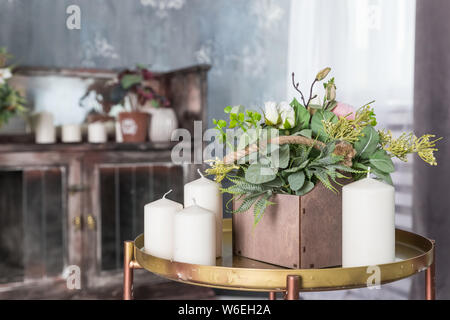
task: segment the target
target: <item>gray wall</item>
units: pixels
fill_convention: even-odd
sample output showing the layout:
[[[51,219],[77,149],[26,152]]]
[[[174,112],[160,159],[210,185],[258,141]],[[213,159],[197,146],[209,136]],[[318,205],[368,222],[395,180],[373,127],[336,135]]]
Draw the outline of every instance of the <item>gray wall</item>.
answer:
[[[267,99],[281,100],[285,98],[288,80],[287,59],[290,0],[81,0],[0,0],[0,46],[5,46],[16,56],[18,64],[40,66],[110,68],[131,67],[138,63],[150,64],[153,70],[163,71],[200,63],[210,63],[213,67],[209,75],[209,103],[208,118],[221,117],[223,107],[232,104],[242,104],[248,106],[260,106]],[[69,30],[66,26],[66,7],[72,4],[80,5],[81,11],[81,30]]]

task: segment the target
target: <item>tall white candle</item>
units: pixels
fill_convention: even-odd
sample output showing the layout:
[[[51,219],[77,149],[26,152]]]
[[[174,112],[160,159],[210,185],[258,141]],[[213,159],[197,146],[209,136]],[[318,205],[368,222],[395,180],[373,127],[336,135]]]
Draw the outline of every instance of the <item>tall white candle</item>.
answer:
[[[53,120],[53,114],[47,111],[43,111],[34,115],[33,120],[34,120],[35,138],[36,143],[43,144],[48,144],[55,143],[56,139],[56,132]]]
[[[82,138],[81,137],[81,126],[77,124],[66,124],[62,126],[61,138],[62,142],[67,143],[72,143],[81,142]]]
[[[215,244],[216,228],[216,224],[215,213],[197,205],[193,205],[175,213],[174,234],[174,261],[204,265],[215,265],[216,257],[216,248]]]
[[[395,259],[395,207],[394,196],[395,192],[394,187],[385,183],[367,177],[367,178],[354,182],[343,187],[342,194],[342,263],[343,267],[374,265],[393,262]]]
[[[214,212],[216,219],[216,237],[215,241],[216,249],[216,256],[220,257],[222,253],[222,224],[223,220],[222,205],[222,195],[220,191],[220,185],[212,180],[208,179],[201,174],[200,170],[198,171],[201,177],[198,179],[184,185],[184,206],[188,207],[194,204],[194,198],[197,205]]]
[[[103,143],[107,141],[107,135],[105,126],[103,122],[99,121],[91,123],[88,126],[88,141],[91,143]]]
[[[157,257],[168,259],[173,259],[174,224],[175,213],[183,209],[182,204],[176,202],[165,198],[166,196],[171,190],[163,196],[163,198],[145,205],[144,210],[144,245],[145,251]]]

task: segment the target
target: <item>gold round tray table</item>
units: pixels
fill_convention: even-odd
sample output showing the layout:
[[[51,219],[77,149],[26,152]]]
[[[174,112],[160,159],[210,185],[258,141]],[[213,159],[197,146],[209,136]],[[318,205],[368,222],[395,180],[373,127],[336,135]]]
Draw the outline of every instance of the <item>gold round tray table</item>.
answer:
[[[339,267],[318,269],[289,269],[234,255],[232,251],[232,240],[231,219],[224,219],[223,228],[223,242],[222,257],[217,259],[216,266],[208,266],[183,263],[159,258],[144,252],[144,237],[142,233],[133,241],[124,241],[124,300],[132,299],[133,269],[143,268],[153,273],[168,279],[193,285],[232,290],[269,292],[269,299],[276,299],[276,292],[283,292],[285,299],[298,299],[299,292],[336,290],[358,288],[388,283],[408,277],[422,271],[426,271],[426,299],[431,300],[435,299],[435,274],[434,259],[435,245],[434,241],[411,232],[396,229],[396,262],[378,265],[346,268]]]

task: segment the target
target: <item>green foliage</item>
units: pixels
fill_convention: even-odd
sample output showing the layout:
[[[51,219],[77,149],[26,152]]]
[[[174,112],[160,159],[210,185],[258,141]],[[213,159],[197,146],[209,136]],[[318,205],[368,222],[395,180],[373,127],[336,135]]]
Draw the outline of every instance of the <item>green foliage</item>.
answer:
[[[310,118],[310,114],[307,109],[294,98],[290,104],[294,109],[295,110],[296,120],[296,126],[294,127],[292,131],[295,132],[300,131],[298,130],[304,129],[309,127]]]
[[[362,131],[358,141],[356,141],[354,145],[356,152],[356,156],[364,159],[368,159],[375,151],[378,147],[379,140],[379,136],[376,130],[371,126],[366,126]]]
[[[324,122],[327,122],[336,123],[338,120],[335,114],[329,111],[323,110],[319,110],[314,113],[314,114],[311,121],[311,128],[313,133],[320,141],[324,141],[328,140],[328,136],[324,128]]]
[[[270,201],[273,194],[286,194],[302,196],[312,191],[319,182],[332,192],[337,192],[342,179],[358,180],[366,177],[369,171],[378,179],[392,184],[391,174],[395,169],[391,157],[396,156],[403,160],[408,153],[417,152],[423,159],[431,164],[435,164],[434,152],[436,140],[431,140],[432,135],[425,135],[419,138],[404,134],[397,139],[393,138],[390,132],[378,131],[374,128],[376,121],[374,112],[369,103],[362,106],[355,113],[354,118],[338,117],[331,111],[337,106],[335,78],[323,82],[325,93],[322,101],[318,105],[316,96],[312,96],[313,88],[316,83],[325,79],[331,70],[327,67],[319,72],[310,87],[310,94],[307,101],[292,75],[293,86],[300,94],[300,100],[294,98],[289,105],[295,112],[295,124],[292,128],[287,122],[281,130],[279,125],[261,121],[261,114],[250,110],[246,111],[242,106],[226,107],[223,111],[230,116],[228,120],[213,120],[221,140],[225,143],[232,145],[232,149],[245,155],[234,164],[216,161],[209,170],[222,180],[225,176],[232,184],[229,188],[222,188],[222,192],[231,194],[233,198],[241,200],[241,205],[235,209],[235,213],[253,211],[255,225],[262,219],[265,209],[274,203]],[[235,137],[227,133],[228,128],[234,130],[238,135],[237,144]],[[276,115],[272,102],[267,108]],[[284,137],[284,142],[280,142],[283,136],[296,136],[291,138]]]
[[[15,116],[23,114],[26,110],[26,101],[24,97],[22,97],[20,93],[8,84],[7,80],[11,75],[11,67],[5,67],[7,60],[12,57],[5,48],[0,48],[0,68],[3,68],[0,72],[0,127],[9,121],[9,119]]]

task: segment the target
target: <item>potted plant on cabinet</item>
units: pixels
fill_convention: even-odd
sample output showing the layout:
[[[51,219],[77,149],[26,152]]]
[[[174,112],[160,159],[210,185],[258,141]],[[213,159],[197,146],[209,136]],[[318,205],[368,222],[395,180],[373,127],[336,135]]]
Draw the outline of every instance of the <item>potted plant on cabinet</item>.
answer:
[[[365,104],[357,110],[336,100],[336,87],[333,78],[323,84],[325,91],[322,101],[316,104],[317,96],[312,95],[314,85],[327,77],[331,68],[325,68],[317,74],[310,88],[310,94],[307,100],[292,76],[293,85],[300,95],[300,101],[294,98],[291,103],[266,102],[263,113],[245,109],[241,106],[224,108],[225,113],[229,115],[229,120],[213,120],[220,138],[227,148],[227,155],[222,159],[210,161],[211,168],[205,170],[219,182],[226,179],[232,184],[221,191],[232,195],[233,209],[233,250],[235,254],[291,268],[317,268],[341,265],[342,219],[340,190],[345,181],[362,179],[369,171],[379,179],[392,184],[390,175],[395,169],[391,158],[396,157],[404,162],[408,153],[416,153],[431,166],[437,164],[434,155],[436,139],[430,133],[417,138],[413,133],[405,133],[395,139],[389,131],[375,129],[376,119],[371,103]]]
[[[80,100],[80,106],[93,92],[97,101],[102,107],[104,115],[113,114],[117,115],[119,127],[116,131],[116,139],[120,136],[119,142],[144,142],[151,131],[149,128],[151,117],[153,113],[152,110],[157,108],[171,110],[176,122],[176,117],[172,109],[162,107],[170,106],[167,98],[157,92],[155,86],[158,82],[154,80],[154,75],[144,66],[138,65],[135,69],[131,70],[127,69],[120,72],[116,78],[105,83],[95,83],[90,86],[85,94]],[[168,127],[167,122],[162,121],[159,117],[159,122],[165,124],[165,128]],[[159,123],[157,128],[161,128]]]
[[[3,47],[0,50],[0,127],[8,122],[10,118],[19,115],[23,114],[26,110],[26,101],[19,92],[11,87],[8,83],[8,79],[12,77],[12,67],[6,65],[7,61],[11,56]]]
[[[142,66],[138,66],[135,70],[125,70],[120,73],[118,77],[121,88],[127,93],[124,97],[125,102],[124,104],[129,110],[119,113],[119,120],[124,142],[140,142],[145,141],[149,133],[149,129],[151,113],[148,112],[148,108],[157,108],[161,106],[168,106],[169,102],[164,96],[157,94],[152,85],[153,74],[149,70]]]

